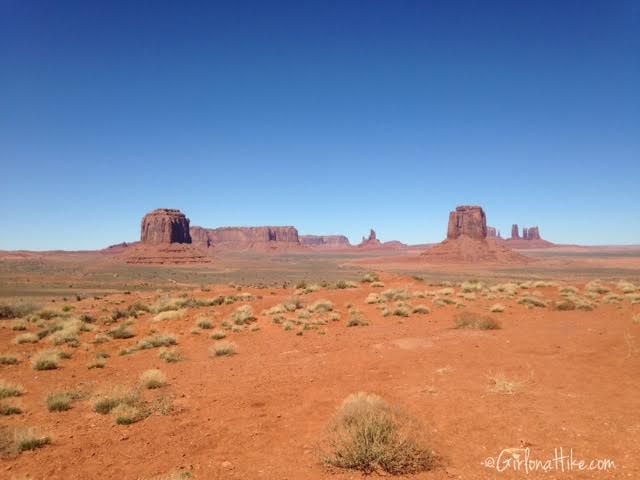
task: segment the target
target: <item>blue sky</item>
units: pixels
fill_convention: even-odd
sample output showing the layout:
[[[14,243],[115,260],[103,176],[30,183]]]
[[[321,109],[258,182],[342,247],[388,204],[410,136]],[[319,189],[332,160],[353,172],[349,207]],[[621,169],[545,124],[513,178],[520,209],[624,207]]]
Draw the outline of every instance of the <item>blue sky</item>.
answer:
[[[552,241],[589,244],[640,243],[640,3],[634,1],[545,1],[528,2],[454,1],[184,2],[146,1],[126,2],[1,0],[0,5],[0,160],[3,174],[0,249],[91,249],[138,238],[141,216],[157,207],[181,208],[196,226],[295,225],[302,234],[346,234],[355,242],[373,226],[382,240],[398,239],[410,243],[436,242],[445,237],[448,212],[459,204],[482,204],[490,222],[507,234],[511,224],[539,225],[542,235]]]

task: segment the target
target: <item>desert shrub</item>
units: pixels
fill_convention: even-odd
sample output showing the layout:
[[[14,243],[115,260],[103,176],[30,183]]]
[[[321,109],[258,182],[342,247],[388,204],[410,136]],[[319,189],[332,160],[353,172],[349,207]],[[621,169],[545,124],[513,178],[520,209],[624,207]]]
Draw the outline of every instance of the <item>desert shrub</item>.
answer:
[[[608,293],[603,299],[604,302],[608,304],[617,303],[621,303],[624,299],[622,296],[611,293]]]
[[[87,366],[88,369],[101,369],[105,367],[106,365],[106,360],[103,358],[96,358],[94,361],[90,362]]]
[[[236,354],[238,349],[236,343],[229,341],[219,341],[212,346],[210,350],[210,355],[215,357],[226,356],[231,356]]]
[[[351,281],[347,281],[341,280],[337,282],[336,281],[335,288],[338,289],[342,289],[357,288],[358,286],[355,282]]]
[[[236,309],[231,318],[232,322],[236,325],[245,325],[257,319],[254,315],[252,307],[249,305],[242,305]]]
[[[495,304],[491,306],[489,310],[494,313],[499,313],[504,312],[506,308],[504,305],[500,304]]]
[[[522,298],[517,302],[520,304],[525,305],[531,307],[538,307],[543,308],[547,306],[547,302],[543,299],[539,297],[533,296],[527,296]]]
[[[216,330],[211,334],[211,338],[215,340],[220,340],[225,338],[226,337],[226,333],[224,331],[220,330]]]
[[[464,293],[470,293],[482,291],[485,287],[484,283],[481,282],[477,280],[472,280],[470,281],[466,281],[461,284],[461,292]]]
[[[387,301],[397,301],[408,300],[412,297],[407,290],[398,288],[396,289],[389,289],[381,292],[381,296]]]
[[[391,311],[392,315],[402,317],[409,317],[411,312],[410,308],[411,306],[407,304],[400,302],[396,303],[396,304]]]
[[[111,413],[115,419],[117,424],[124,425],[129,425],[145,419],[148,414],[140,405],[134,404],[120,403],[112,409]]]
[[[375,304],[380,303],[383,301],[380,295],[375,293],[371,293],[366,297],[365,302],[367,304]]]
[[[361,282],[364,283],[372,283],[380,280],[376,273],[367,273],[362,277]]]
[[[449,296],[454,294],[454,289],[450,287],[446,287],[441,289],[440,289],[435,292],[439,295],[444,296]]]
[[[2,303],[0,306],[0,319],[7,319],[20,318],[30,314],[34,312],[40,308],[36,305],[31,303],[18,303],[12,304]]]
[[[565,286],[561,288],[560,287],[559,292],[563,295],[569,296],[578,294],[579,290],[579,289],[573,286]]]
[[[368,326],[368,322],[361,318],[360,317],[354,316],[355,317],[351,317],[347,323],[347,327]]]
[[[432,311],[427,306],[423,305],[418,305],[413,308],[412,312],[418,314],[428,314]]]
[[[159,358],[168,363],[176,363],[182,359],[182,355],[180,351],[176,348],[162,348],[158,354]]]
[[[500,329],[501,327],[500,323],[490,317],[480,315],[469,312],[463,312],[455,317],[455,328],[460,329],[471,328],[469,329],[491,330]]]
[[[211,321],[203,319],[202,319],[197,322],[197,326],[202,329],[211,329],[213,328],[213,324]]]
[[[60,352],[51,350],[37,352],[31,359],[32,368],[39,371],[46,370],[53,370],[58,368],[60,359]]]
[[[12,397],[17,397],[22,395],[24,391],[22,387],[19,385],[9,383],[3,380],[0,380],[0,399]]]
[[[135,334],[127,325],[123,324],[115,329],[111,330],[108,334],[111,338],[116,339],[127,339],[131,338],[135,336]]]
[[[83,397],[81,395],[75,392],[63,392],[59,393],[51,394],[47,397],[46,402],[47,407],[50,412],[60,412],[70,410],[73,403]]]
[[[639,289],[632,283],[627,281],[621,280],[616,285],[617,288],[625,294],[632,293],[637,292],[635,291]]]
[[[150,369],[152,370],[147,370],[140,375],[140,381],[141,385],[148,389],[154,389],[162,387],[167,384],[166,377],[160,370],[156,369]]]
[[[523,382],[518,380],[508,379],[502,372],[497,374],[490,374],[488,377],[488,391],[495,393],[508,395],[512,395],[520,391],[523,386]]]
[[[160,347],[165,347],[175,345],[177,344],[175,337],[169,334],[156,333],[150,336],[144,338],[138,342],[137,347],[142,350]]]
[[[271,316],[280,315],[286,312],[284,305],[280,304],[274,306],[263,312],[266,315]]]
[[[319,300],[309,306],[308,310],[315,313],[325,313],[333,310],[333,303],[328,300]]]
[[[139,404],[140,400],[138,391],[125,388],[126,387],[116,387],[109,391],[101,393],[96,399],[93,404],[93,410],[98,413],[103,414],[109,414],[118,406],[122,404],[133,406]]]
[[[16,405],[9,403],[5,401],[0,401],[0,416],[4,416],[17,415],[23,413],[22,409]]]
[[[12,355],[0,355],[0,365],[17,365],[19,362],[18,358]]]
[[[40,340],[39,339],[38,335],[31,333],[25,333],[19,335],[14,338],[13,343],[18,344],[32,343],[36,343]]]
[[[589,282],[588,282],[585,287],[587,291],[588,292],[598,294],[602,294],[610,292],[609,288],[601,284],[599,280],[594,280]]]
[[[186,312],[185,310],[172,310],[168,311],[163,311],[157,314],[153,317],[153,321],[158,322],[176,320],[183,318]]]
[[[285,331],[289,331],[293,329],[293,323],[289,321],[288,321],[283,324],[283,328]]]
[[[421,428],[417,421],[393,407],[376,395],[364,393],[357,393],[346,398],[330,423],[323,458],[327,465],[340,468],[357,470],[369,474],[379,471],[394,475],[412,474],[431,469],[434,465],[434,455],[422,445]]]
[[[556,310],[563,311],[567,311],[574,310],[576,309],[576,305],[572,300],[568,299],[566,299],[559,301],[555,302],[554,307]]]
[[[23,320],[17,320],[13,322],[11,329],[14,331],[23,331],[27,330],[27,323]]]
[[[371,285],[372,288],[384,288],[385,286],[385,284],[381,282],[375,281],[377,282],[372,282]]]
[[[30,450],[35,450],[51,443],[50,437],[40,434],[34,428],[22,427],[16,427],[9,431],[3,432],[3,438],[0,438],[0,443],[4,448],[2,449],[9,453],[19,453]]]

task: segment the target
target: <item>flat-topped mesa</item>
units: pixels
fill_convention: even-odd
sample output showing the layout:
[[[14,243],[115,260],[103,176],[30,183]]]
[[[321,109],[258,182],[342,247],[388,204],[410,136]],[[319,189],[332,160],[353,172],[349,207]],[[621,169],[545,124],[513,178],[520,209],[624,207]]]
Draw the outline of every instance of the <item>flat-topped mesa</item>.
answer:
[[[343,235],[303,235],[298,237],[302,245],[314,248],[347,248],[351,247],[349,239]]]
[[[191,243],[191,238],[189,228],[189,220],[179,209],[173,209],[159,208],[145,215],[141,224],[141,242],[144,244],[154,244]]]
[[[485,239],[487,235],[486,214],[480,206],[458,206],[455,211],[450,212],[447,234],[447,239],[455,239],[464,236],[475,239]]]
[[[210,247],[219,245],[228,246],[243,246],[255,244],[279,244],[300,245],[297,228],[290,226],[239,227],[225,227],[210,229],[195,226],[191,228],[191,233],[194,243],[206,247]]]

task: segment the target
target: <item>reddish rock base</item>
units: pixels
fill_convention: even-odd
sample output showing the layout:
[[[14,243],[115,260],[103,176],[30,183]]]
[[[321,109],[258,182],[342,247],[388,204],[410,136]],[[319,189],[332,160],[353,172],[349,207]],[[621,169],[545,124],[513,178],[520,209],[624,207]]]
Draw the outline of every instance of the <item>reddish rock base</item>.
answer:
[[[436,263],[474,263],[478,262],[491,263],[529,263],[533,259],[517,253],[505,247],[492,239],[475,239],[464,235],[454,239],[448,239],[432,247],[421,254],[423,259],[429,262]]]

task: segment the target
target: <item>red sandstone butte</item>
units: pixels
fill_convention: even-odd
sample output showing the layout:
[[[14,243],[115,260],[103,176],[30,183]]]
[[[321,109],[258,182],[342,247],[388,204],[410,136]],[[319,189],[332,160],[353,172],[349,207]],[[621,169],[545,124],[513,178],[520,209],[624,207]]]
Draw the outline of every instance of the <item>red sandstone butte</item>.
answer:
[[[180,210],[161,208],[153,211],[144,216],[141,226],[141,242],[144,244],[156,244],[191,243],[191,238],[189,230],[189,219]]]

